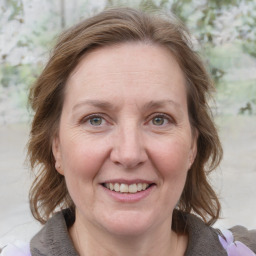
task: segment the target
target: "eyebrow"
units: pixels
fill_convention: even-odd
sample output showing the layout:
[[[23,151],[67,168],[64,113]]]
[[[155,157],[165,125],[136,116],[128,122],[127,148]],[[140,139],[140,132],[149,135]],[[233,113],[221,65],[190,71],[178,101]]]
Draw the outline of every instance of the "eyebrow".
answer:
[[[182,110],[181,105],[178,103],[174,101],[169,99],[164,99],[166,100],[153,101],[153,100],[144,105],[143,107],[145,110],[157,108],[162,108],[166,106],[167,105],[172,105],[179,110]]]
[[[79,108],[85,106],[83,105],[88,105],[99,108],[104,109],[113,109],[114,107],[110,102],[102,100],[84,100],[80,102],[74,106],[72,110],[74,111]]]
[[[115,106],[110,102],[103,100],[91,100],[87,99],[89,100],[84,100],[78,103],[73,107],[72,111],[74,111],[79,108],[85,106],[83,105],[87,105],[95,107],[101,109],[111,110],[115,108]],[[146,111],[151,109],[160,108],[166,107],[166,105],[173,105],[177,110],[182,111],[182,108],[180,104],[172,100],[168,99],[165,99],[156,101],[153,100],[147,103],[143,106],[143,110]]]

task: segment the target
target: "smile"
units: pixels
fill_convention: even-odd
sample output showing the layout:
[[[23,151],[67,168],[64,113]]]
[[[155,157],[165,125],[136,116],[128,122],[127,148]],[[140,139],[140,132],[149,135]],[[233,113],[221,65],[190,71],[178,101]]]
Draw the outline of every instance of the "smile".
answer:
[[[144,183],[136,183],[128,185],[129,184],[119,183],[103,183],[102,185],[108,189],[112,191],[118,192],[121,193],[135,193],[146,190],[147,189],[150,187],[150,184]]]

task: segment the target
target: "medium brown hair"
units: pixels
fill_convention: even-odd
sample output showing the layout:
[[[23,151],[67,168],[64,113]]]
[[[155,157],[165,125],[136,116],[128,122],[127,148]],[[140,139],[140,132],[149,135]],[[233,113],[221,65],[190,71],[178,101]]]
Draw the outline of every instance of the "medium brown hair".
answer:
[[[207,102],[213,88],[212,83],[197,53],[192,49],[187,30],[176,19],[159,16],[128,8],[114,8],[102,12],[94,17],[85,20],[61,34],[51,56],[50,60],[30,91],[30,102],[35,113],[32,125],[28,147],[28,155],[32,168],[35,172],[36,176],[30,191],[30,205],[33,216],[43,224],[57,208],[75,208],[74,204],[68,193],[64,177],[55,170],[55,161],[52,151],[52,140],[57,133],[63,104],[65,84],[69,75],[81,59],[89,50],[110,45],[128,42],[145,42],[168,48],[176,58],[186,78],[189,117],[192,129],[198,133],[196,158],[188,173],[185,186],[177,207],[181,211],[189,213],[193,212],[202,217],[205,222],[212,224],[218,219],[220,211],[220,204],[216,195],[209,183],[207,174],[217,167],[222,157],[222,149],[210,109]]]

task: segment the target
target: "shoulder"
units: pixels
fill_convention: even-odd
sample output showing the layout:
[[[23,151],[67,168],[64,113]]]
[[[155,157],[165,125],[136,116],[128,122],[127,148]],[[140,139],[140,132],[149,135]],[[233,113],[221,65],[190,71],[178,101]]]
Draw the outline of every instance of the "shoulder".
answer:
[[[203,220],[196,216],[192,214],[186,214],[185,217],[186,231],[188,234],[188,245],[185,256],[186,255],[193,256],[203,255],[212,256],[226,256],[226,252],[219,241],[218,236],[218,231],[213,228],[205,223]]]
[[[75,217],[72,211],[68,209],[62,211],[57,213],[51,218],[47,222],[44,226],[32,239],[30,243],[31,250],[32,256],[52,255],[73,256],[77,256],[77,254],[69,235],[68,229],[73,222]]]
[[[242,226],[235,226],[229,230],[234,234],[235,239],[253,246],[256,248],[256,229],[250,230]]]
[[[22,241],[16,241],[13,243],[8,244],[1,249],[0,250],[0,255],[3,256],[31,256],[30,249],[30,244]]]
[[[236,226],[228,230],[221,230],[220,234],[219,239],[222,245],[229,255],[235,255],[256,256],[256,230],[249,230],[246,228],[242,226]]]
[[[185,215],[186,228],[188,232],[189,237],[189,241],[186,255],[205,255],[212,256],[219,255],[240,256],[256,256],[256,230],[249,230],[244,227],[240,226],[236,226],[228,230],[219,230],[207,225],[206,223],[196,216],[192,214]]]
[[[256,229],[250,230],[242,226],[235,226],[229,230],[234,234],[234,240],[236,241],[240,241],[245,244],[254,251],[255,254],[256,252]]]

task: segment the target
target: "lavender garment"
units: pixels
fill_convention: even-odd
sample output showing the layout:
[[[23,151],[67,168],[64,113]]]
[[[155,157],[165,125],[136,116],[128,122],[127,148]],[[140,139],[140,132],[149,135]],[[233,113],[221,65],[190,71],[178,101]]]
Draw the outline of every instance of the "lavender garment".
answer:
[[[223,237],[219,236],[219,240],[221,244],[226,251],[228,256],[256,256],[256,254],[244,244],[242,242],[238,241],[234,241],[234,238],[232,232],[228,230],[222,230]],[[25,243],[20,241],[16,241],[15,243],[9,244],[5,247],[3,249],[1,253],[0,252],[0,256],[32,256],[30,250],[30,248],[29,243]]]
[[[16,242],[12,244],[8,244],[7,246],[3,248],[2,252],[0,254],[2,256],[31,256],[29,243],[27,243],[20,241],[16,241]]]
[[[222,233],[224,237],[219,236],[219,239],[223,247],[227,252],[228,256],[256,256],[256,255],[254,252],[241,242],[239,241],[234,241],[234,238],[232,232],[228,230],[222,230]]]

